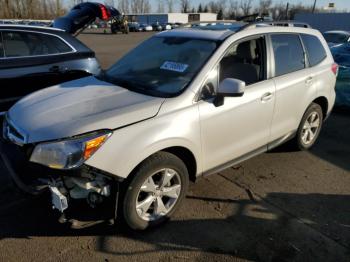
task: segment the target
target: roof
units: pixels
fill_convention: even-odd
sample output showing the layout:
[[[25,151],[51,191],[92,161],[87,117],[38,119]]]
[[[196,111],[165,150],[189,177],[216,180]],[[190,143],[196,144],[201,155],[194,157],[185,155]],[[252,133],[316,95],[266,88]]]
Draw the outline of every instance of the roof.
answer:
[[[312,30],[309,25],[301,22],[289,21],[262,22],[248,23],[239,22],[231,21],[215,21],[211,22],[195,22],[199,24],[204,23],[214,24],[213,25],[193,27],[185,27],[188,25],[193,25],[194,23],[185,24],[184,27],[181,28],[163,32],[158,34],[159,36],[170,37],[183,37],[199,39],[218,41],[224,40],[228,37],[238,32],[246,31],[255,29],[259,29],[261,32],[264,31],[264,33],[270,32],[291,32],[304,33],[308,30]]]
[[[39,26],[24,25],[12,24],[0,24],[0,29],[21,29],[30,30],[47,31],[55,31],[64,32],[64,30],[56,28],[51,27]]]
[[[229,30],[204,30],[192,28],[181,28],[179,29],[175,29],[158,33],[157,36],[168,37],[177,37],[192,38],[197,39],[210,40],[214,41],[223,40],[236,32]]]

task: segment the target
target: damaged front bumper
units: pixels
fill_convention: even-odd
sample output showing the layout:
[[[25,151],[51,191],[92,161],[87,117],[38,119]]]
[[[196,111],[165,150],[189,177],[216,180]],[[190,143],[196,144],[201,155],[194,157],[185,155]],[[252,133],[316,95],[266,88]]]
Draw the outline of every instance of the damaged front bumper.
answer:
[[[5,167],[15,184],[24,192],[33,195],[38,195],[49,191],[51,195],[51,202],[53,209],[57,210],[60,215],[59,220],[60,223],[70,223],[72,228],[82,228],[101,223],[113,224],[117,217],[117,213],[119,193],[119,186],[122,181],[117,178],[95,168],[84,165],[79,168],[67,171],[56,170],[37,164],[29,162],[29,158],[34,146],[26,145],[20,146],[2,139],[0,141],[0,155]]]

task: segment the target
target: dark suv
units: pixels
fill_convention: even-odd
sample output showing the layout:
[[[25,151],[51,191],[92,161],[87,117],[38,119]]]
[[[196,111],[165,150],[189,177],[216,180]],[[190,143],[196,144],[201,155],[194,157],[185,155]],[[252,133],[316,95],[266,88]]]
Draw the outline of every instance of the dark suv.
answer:
[[[60,83],[93,74],[98,74],[100,70],[99,64],[95,57],[95,53],[74,37],[60,29],[45,27],[10,25],[0,25],[0,112],[6,111],[13,104],[22,97],[34,91]]]

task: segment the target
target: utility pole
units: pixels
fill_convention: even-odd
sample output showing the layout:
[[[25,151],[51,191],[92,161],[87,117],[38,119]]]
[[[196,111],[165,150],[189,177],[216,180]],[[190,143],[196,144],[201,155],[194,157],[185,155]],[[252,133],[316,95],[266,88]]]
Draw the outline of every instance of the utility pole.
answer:
[[[312,13],[316,12],[315,11],[317,0],[314,0],[314,5],[313,6]]]
[[[286,9],[285,19],[288,20],[289,4],[289,2],[287,2]]]

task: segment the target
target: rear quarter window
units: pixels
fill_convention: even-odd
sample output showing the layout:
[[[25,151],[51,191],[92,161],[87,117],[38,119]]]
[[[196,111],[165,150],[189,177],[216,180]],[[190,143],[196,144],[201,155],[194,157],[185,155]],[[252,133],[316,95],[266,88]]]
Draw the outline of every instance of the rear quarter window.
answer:
[[[72,48],[59,38],[53,35],[41,33],[21,31],[6,31],[2,33],[5,55],[7,57],[18,57],[35,56],[46,55],[61,54],[73,51]]]
[[[270,36],[272,42],[275,61],[275,75],[276,77],[304,69],[305,67],[305,57],[303,47],[298,34],[274,34]]]
[[[318,38],[318,37],[311,35],[302,34],[301,37],[307,52],[310,66],[314,66],[318,64],[324,60],[327,56],[326,52],[322,44]]]

